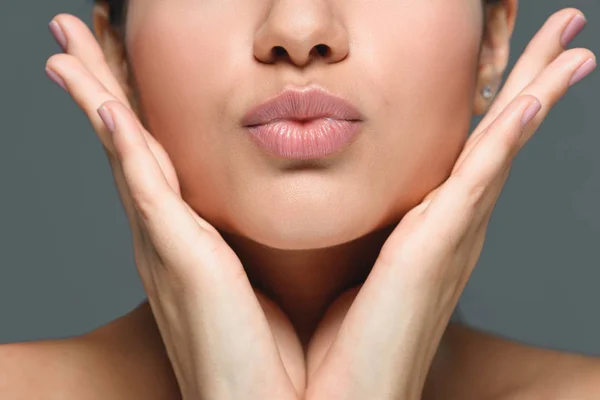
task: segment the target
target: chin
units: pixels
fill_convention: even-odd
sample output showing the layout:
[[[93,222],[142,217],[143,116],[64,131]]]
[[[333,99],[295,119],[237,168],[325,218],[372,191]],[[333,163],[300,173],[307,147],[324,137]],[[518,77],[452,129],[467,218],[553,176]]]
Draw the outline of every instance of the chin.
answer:
[[[337,204],[320,207],[312,207],[308,204],[296,207],[289,204],[277,207],[266,208],[246,214],[247,218],[236,220],[240,223],[227,229],[228,233],[244,237],[267,247],[283,250],[302,250],[326,248],[336,246],[353,241],[390,224],[390,218],[384,218],[371,209],[366,209],[357,204],[345,204],[342,200]]]
[[[357,239],[375,230],[375,226],[371,229],[360,226],[351,221],[341,221],[336,224],[331,223],[323,224],[322,221],[315,221],[310,218],[307,218],[300,221],[293,219],[286,221],[263,221],[262,226],[254,226],[234,234],[243,236],[264,246],[281,250],[304,250],[325,248],[337,246]]]

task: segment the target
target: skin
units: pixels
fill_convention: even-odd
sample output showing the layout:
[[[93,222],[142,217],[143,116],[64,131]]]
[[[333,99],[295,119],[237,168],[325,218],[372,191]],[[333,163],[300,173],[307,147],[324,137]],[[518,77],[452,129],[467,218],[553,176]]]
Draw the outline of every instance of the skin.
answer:
[[[440,1],[434,3],[385,1],[367,6],[361,1],[276,2],[261,8],[250,2],[182,2],[179,8],[165,1],[130,1],[125,37],[112,39],[102,32],[104,53],[115,55],[108,62],[119,72],[121,87],[126,87],[145,126],[170,155],[180,183],[182,197],[202,218],[218,229],[242,261],[252,281],[279,304],[301,332],[305,343],[324,308],[338,292],[364,280],[387,234],[370,239],[364,237],[398,222],[403,215],[446,179],[464,143],[473,112],[483,112],[484,103],[474,110],[483,83],[496,84],[507,63],[509,38],[515,16],[515,2],[508,2],[507,15],[489,15],[490,33],[483,43],[483,11],[479,0],[469,0],[456,4]],[[338,158],[316,162],[296,163],[266,158],[252,145],[238,125],[242,116],[250,108],[282,90],[288,84],[302,85],[314,82],[352,102],[366,116],[363,131],[354,146]],[[332,55],[323,59],[309,56],[312,46],[321,42],[329,45]],[[286,48],[289,57],[273,60],[269,49],[278,44]],[[405,15],[412,16],[406,24],[395,23]],[[122,70],[125,49],[127,72]],[[406,37],[419,37],[420,41],[408,41]],[[425,117],[424,109],[436,118]],[[239,77],[224,81],[223,76]],[[359,266],[353,260],[365,259]]]
[[[482,124],[463,147],[470,115],[488,106],[478,95],[483,84],[497,82],[506,65],[509,39],[517,6],[512,0],[486,12],[488,31],[482,36],[481,6],[475,1],[458,4],[381,2],[365,11],[360,3],[312,2],[298,13],[298,3],[281,1],[261,9],[243,2],[186,4],[176,9],[165,2],[132,2],[125,41],[108,28],[101,6],[96,8],[95,26],[107,63],[100,62],[88,30],[75,18],[64,14],[56,18],[68,37],[67,56],[54,57],[47,63],[65,82],[68,91],[89,116],[106,148],[134,232],[137,265],[150,301],[122,319],[82,337],[68,340],[4,346],[2,359],[24,367],[7,389],[24,398],[43,387],[45,393],[76,387],[77,399],[98,396],[98,387],[112,391],[110,398],[175,398],[201,398],[224,393],[193,355],[211,353],[218,370],[236,374],[239,390],[264,399],[263,386],[282,397],[331,398],[384,398],[387,388],[395,387],[394,398],[432,398],[587,397],[598,374],[596,359],[531,348],[452,326],[446,329],[447,320],[478,257],[488,219],[514,156],[565,91],[575,70],[594,55],[584,49],[564,52],[559,39],[566,25],[580,11],[567,9],[552,17],[536,37]],[[279,89],[278,83],[311,78],[356,103],[367,116],[365,132],[347,153],[318,165],[296,165],[262,157],[241,136],[233,122],[250,106]],[[102,103],[118,124],[112,136],[94,111]],[[524,131],[519,123],[524,111],[537,101],[544,107]],[[239,335],[232,341],[220,341],[219,335],[190,340],[202,334],[196,326],[210,326],[213,332]],[[323,42],[333,49],[328,58],[310,57],[312,45]],[[268,50],[279,42],[288,50],[288,57],[271,60]],[[52,377],[32,389],[21,382],[42,372]],[[457,241],[431,247],[432,239],[449,235]],[[232,14],[245,10],[243,22],[228,27]],[[246,350],[252,339],[252,351],[240,364],[237,350]],[[440,59],[452,82],[437,74]],[[391,23],[400,15],[413,15],[405,24]],[[380,351],[400,348],[400,359]],[[341,207],[327,207],[327,198],[334,196]],[[59,368],[38,370],[49,359]],[[251,77],[229,82],[215,76]],[[424,19],[432,21],[426,32],[419,34]],[[264,87],[243,87],[253,81],[266,82]],[[394,320],[372,331],[373,322]],[[248,48],[253,49],[255,60],[243,58]],[[81,365],[93,365],[92,371],[81,373]],[[178,252],[168,245],[177,237]],[[357,70],[367,79],[356,83]],[[412,44],[405,37],[424,37]],[[425,258],[418,249],[430,246]],[[248,276],[239,278],[242,263]],[[198,242],[211,253],[197,251]],[[138,123],[129,106],[142,118]]]

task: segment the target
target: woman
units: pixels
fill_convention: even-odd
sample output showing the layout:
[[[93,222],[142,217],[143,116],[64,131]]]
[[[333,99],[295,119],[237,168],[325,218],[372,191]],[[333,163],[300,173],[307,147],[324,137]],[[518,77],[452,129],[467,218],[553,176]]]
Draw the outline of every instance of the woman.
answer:
[[[153,399],[377,399],[600,398],[600,363],[592,358],[523,346],[447,323],[479,255],[492,209],[510,170],[510,162],[566,91],[596,68],[595,56],[587,49],[564,50],[586,23],[581,11],[567,8],[553,15],[537,34],[496,97],[508,58],[509,42],[517,12],[517,0],[414,1],[260,0],[203,1],[111,0],[94,6],[94,29],[99,42],[79,19],[62,13],[49,26],[65,53],[51,56],[46,74],[66,90],[87,114],[105,148],[134,236],[136,264],[150,301],[113,323],[78,338],[1,346],[2,398]],[[473,134],[467,139],[471,115],[487,113]]]

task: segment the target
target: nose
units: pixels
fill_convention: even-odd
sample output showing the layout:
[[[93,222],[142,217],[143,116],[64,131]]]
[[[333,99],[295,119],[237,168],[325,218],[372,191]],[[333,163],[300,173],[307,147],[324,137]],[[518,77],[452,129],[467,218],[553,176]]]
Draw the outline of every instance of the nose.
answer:
[[[255,34],[254,43],[254,57],[264,63],[272,64],[281,61],[290,62],[302,68],[313,61],[318,60],[328,63],[336,63],[347,57],[349,49],[348,34],[340,20],[336,17],[329,0],[274,0],[264,20]]]

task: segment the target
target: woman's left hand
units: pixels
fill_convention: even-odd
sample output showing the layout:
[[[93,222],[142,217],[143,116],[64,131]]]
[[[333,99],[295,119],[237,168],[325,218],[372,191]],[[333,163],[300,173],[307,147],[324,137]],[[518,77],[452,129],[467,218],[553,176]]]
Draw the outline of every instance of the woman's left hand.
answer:
[[[548,21],[531,42],[510,76],[503,90],[480,125],[470,137],[449,178],[404,217],[386,242],[372,271],[353,301],[352,293],[346,293],[337,310],[331,310],[321,323],[309,347],[307,365],[307,398],[311,400],[390,399],[420,399],[430,366],[452,313],[482,250],[486,231],[492,211],[509,173],[513,158],[534,133],[550,110],[580,75],[575,72],[585,64],[589,72],[594,55],[587,49],[563,50],[560,39],[561,33],[569,19],[565,17],[578,11],[572,9],[561,11]]]

